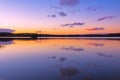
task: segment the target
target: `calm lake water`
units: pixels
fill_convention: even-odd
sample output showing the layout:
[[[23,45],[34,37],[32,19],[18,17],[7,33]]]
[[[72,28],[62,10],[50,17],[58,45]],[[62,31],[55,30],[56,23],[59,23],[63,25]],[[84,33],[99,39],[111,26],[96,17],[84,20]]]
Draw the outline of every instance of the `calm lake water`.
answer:
[[[120,80],[120,40],[108,39],[77,39],[71,38],[73,39],[49,39],[29,40],[4,40],[0,40],[0,80]]]

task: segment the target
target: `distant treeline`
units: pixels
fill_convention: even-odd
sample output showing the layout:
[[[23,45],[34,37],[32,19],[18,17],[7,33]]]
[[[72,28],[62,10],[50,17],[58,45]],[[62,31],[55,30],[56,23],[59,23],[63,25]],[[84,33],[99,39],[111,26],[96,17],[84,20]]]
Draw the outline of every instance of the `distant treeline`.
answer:
[[[8,33],[2,32],[1,34],[0,32],[0,37],[29,37],[33,38],[42,37],[120,37],[120,33],[115,33],[101,34],[86,34],[82,35],[78,34],[74,35],[58,35],[46,34],[42,34],[28,33]]]

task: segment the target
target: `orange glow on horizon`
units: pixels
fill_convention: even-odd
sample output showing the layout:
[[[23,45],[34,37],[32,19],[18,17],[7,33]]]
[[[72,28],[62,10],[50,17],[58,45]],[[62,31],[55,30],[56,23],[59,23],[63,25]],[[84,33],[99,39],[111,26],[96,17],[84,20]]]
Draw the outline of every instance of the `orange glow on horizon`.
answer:
[[[119,33],[119,31],[120,29],[116,28],[106,28],[106,30],[102,31],[88,31],[84,29],[77,28],[73,29],[68,29],[64,28],[66,29],[57,29],[59,30],[55,29],[57,30],[51,29],[44,29],[40,30],[34,29],[15,29],[17,30],[13,33],[36,33],[37,31],[41,31],[41,34],[91,34],[104,33]]]

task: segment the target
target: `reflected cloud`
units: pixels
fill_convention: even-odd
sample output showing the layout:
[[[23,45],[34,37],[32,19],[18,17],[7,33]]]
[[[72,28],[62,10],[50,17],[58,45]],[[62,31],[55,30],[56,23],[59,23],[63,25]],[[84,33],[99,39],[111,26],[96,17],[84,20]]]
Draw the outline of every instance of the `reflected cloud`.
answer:
[[[82,80],[95,80],[91,77],[86,77]]]
[[[0,41],[0,45],[10,45],[15,43],[12,41]]]
[[[56,59],[56,56],[51,56],[53,57],[48,57],[48,59]]]
[[[63,62],[68,59],[64,57],[61,57],[59,60],[59,62]]]
[[[66,57],[62,57],[58,58],[55,56],[51,56],[53,57],[48,57],[48,59],[52,59],[60,62],[63,62],[68,59]]]
[[[5,46],[0,45],[0,49],[4,48]]]
[[[5,46],[7,45],[16,44],[12,41],[0,40],[0,49],[7,47]]]
[[[78,52],[83,51],[85,50],[81,48],[75,48],[72,46],[68,47],[64,47],[60,48],[63,50],[72,51]]]
[[[1,70],[5,71],[5,74],[6,74],[12,69],[10,68],[6,70],[7,67],[12,66],[15,68],[15,71],[20,72],[21,75],[16,74],[16,72],[13,73],[13,77],[15,75],[19,77],[24,76],[24,74],[30,75],[34,75],[32,77],[33,78],[37,77],[35,75],[38,75],[39,80],[40,79],[46,80],[52,79],[52,80],[56,79],[71,80],[92,80],[96,79],[99,80],[100,78],[103,80],[109,80],[111,79],[116,80],[120,80],[114,77],[119,77],[119,60],[119,41],[110,40],[106,40],[86,39],[70,39],[72,38],[64,39],[41,39],[40,37],[41,44],[37,44],[35,41],[37,40],[14,40],[15,44],[16,43],[12,49],[11,46],[13,45],[11,45],[5,49],[4,49],[0,51],[4,54],[1,54]],[[104,62],[103,61],[104,57],[99,57],[101,56],[110,57],[113,55],[114,56],[112,53],[114,53],[118,56],[115,56],[116,59],[108,58],[109,59]],[[98,47],[98,48],[86,45],[84,44],[89,43],[90,43],[90,45],[100,46],[104,43],[105,44],[105,48]],[[83,51],[87,54],[80,55],[82,56],[76,55],[74,55],[75,51],[77,50],[79,54],[80,52],[78,51]],[[102,53],[107,52],[109,51],[109,54],[111,54],[111,56],[107,54],[107,55]],[[0,42],[14,42],[12,41],[1,41],[0,39]],[[105,63],[111,63],[114,65],[112,66],[111,66],[108,64]],[[101,75],[98,74],[102,71],[102,73],[105,73]],[[111,77],[106,77],[104,74],[108,74],[107,75]],[[49,75],[51,75],[46,78],[46,74]],[[113,75],[110,74],[111,70],[113,73]],[[71,53],[70,51],[72,51],[73,54],[68,54]],[[11,49],[14,51],[9,52]],[[20,69],[23,69],[23,71],[18,70]],[[25,49],[22,51],[21,53],[21,49]],[[29,78],[29,76],[27,80],[31,80]],[[96,52],[97,55],[93,54]],[[116,73],[115,69],[116,70],[118,71],[117,73]],[[3,76],[7,76],[6,75],[3,74]],[[99,55],[97,54],[99,51]],[[62,43],[66,42],[65,43],[65,44]],[[66,50],[68,50],[67,51],[63,51]],[[18,53],[18,54],[15,53],[19,52]],[[30,70],[29,71],[29,72],[26,71]],[[3,72],[1,72],[2,75]],[[57,46],[52,46],[55,45]],[[102,51],[99,50],[101,49]],[[22,61],[20,60],[23,59]],[[113,60],[108,60],[111,59]],[[11,65],[6,65],[9,64]],[[102,78],[100,77],[103,76]]]
[[[101,53],[99,51],[98,55],[104,57],[111,58],[115,57],[111,55],[105,55],[107,54]]]
[[[74,76],[79,74],[80,72],[80,70],[74,67],[70,67],[66,68],[62,68],[60,69],[60,73],[62,77],[62,78],[66,78]]]
[[[69,61],[74,64],[78,64],[76,65],[80,64],[80,61],[73,60]]]
[[[88,45],[90,45],[102,47],[104,46],[104,43],[88,43]]]
[[[100,65],[95,63],[89,63],[88,66],[91,67],[102,67],[104,65]]]

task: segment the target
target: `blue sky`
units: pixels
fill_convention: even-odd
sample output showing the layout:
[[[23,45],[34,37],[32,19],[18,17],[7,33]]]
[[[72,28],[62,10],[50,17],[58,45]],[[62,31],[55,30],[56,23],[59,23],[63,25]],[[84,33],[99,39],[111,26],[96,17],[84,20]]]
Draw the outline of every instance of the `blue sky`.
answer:
[[[119,10],[120,4],[120,0],[0,0],[0,27],[3,28],[15,29],[17,33],[18,32],[25,32],[23,31],[30,32],[34,32],[37,30],[46,31],[49,33],[56,33],[67,34],[71,33],[71,32],[76,34],[89,33],[94,33],[98,32],[101,33],[114,32],[118,32],[120,31],[119,24],[120,26],[119,20],[120,22],[120,8]],[[103,30],[94,30],[95,28],[101,28],[101,27],[105,29]],[[96,20],[101,18],[105,18],[103,19],[105,20],[99,21]],[[80,25],[77,23],[84,23],[84,25]],[[94,29],[92,30],[94,31],[86,31],[89,29]],[[69,24],[65,26],[64,27],[60,25],[66,25],[64,24]],[[65,14],[60,14],[61,12]],[[70,28],[71,25],[75,25],[71,27]]]

